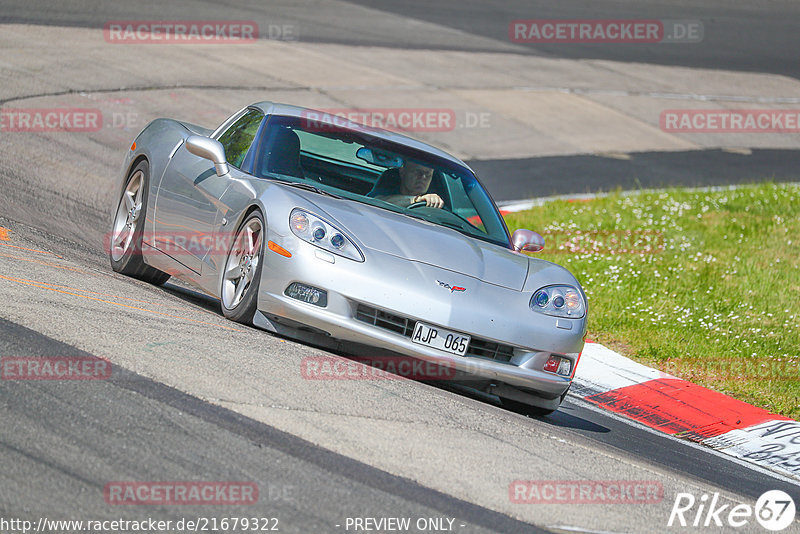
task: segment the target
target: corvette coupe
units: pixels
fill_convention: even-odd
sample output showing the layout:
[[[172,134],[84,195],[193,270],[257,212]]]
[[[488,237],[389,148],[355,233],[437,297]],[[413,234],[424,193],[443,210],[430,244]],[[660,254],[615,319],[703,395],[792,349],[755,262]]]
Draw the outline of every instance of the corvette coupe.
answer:
[[[159,285],[174,275],[219,300],[226,318],[319,346],[386,353],[453,369],[470,387],[497,396],[504,404],[543,414],[557,409],[569,389],[584,343],[587,319],[586,297],[576,278],[564,268],[524,253],[540,251],[545,243],[539,234],[528,230],[510,232],[492,199],[467,164],[431,146],[398,133],[377,129],[305,108],[262,101],[238,111],[213,131],[185,122],[159,118],[147,125],[134,141],[124,160],[120,192],[107,245],[113,270]]]

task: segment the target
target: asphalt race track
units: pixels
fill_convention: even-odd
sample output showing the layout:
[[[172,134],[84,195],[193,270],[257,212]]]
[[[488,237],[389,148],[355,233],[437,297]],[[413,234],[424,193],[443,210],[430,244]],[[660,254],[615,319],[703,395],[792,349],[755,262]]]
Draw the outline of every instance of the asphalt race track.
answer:
[[[470,161],[497,200],[512,201],[536,196],[671,185],[721,185],[763,179],[797,181],[798,140],[769,134],[738,138],[728,144],[714,137],[667,136],[653,125],[652,112],[664,105],[651,73],[663,74],[687,98],[734,89],[746,105],[761,101],[786,108],[799,94],[797,3],[777,2],[750,7],[711,2],[504,3],[480,2],[345,2],[332,0],[260,2],[45,2],[0,0],[1,109],[94,108],[103,111],[103,127],[90,132],[0,132],[0,356],[105,358],[112,363],[109,379],[90,381],[0,381],[0,533],[13,532],[2,519],[171,520],[277,518],[280,532],[366,532],[348,523],[354,518],[410,518],[428,523],[412,532],[664,532],[677,493],[720,494],[725,503],[753,505],[762,492],[776,488],[800,496],[799,483],[611,416],[570,396],[554,415],[537,418],[501,408],[495,401],[449,385],[404,380],[316,381],[301,377],[301,359],[327,352],[224,320],[215,301],[174,280],[159,288],[112,273],[102,245],[118,195],[120,162],[136,133],[151,119],[166,115],[213,127],[248,102],[271,99],[315,107],[392,106],[452,107],[461,118],[487,112],[492,126],[419,135]],[[708,46],[511,45],[507,23],[515,18],[702,19]],[[103,40],[103,26],[109,20],[257,20],[261,29],[290,28],[294,33],[284,40],[263,36],[257,45],[115,45]],[[255,483],[260,498],[252,505],[113,505],[104,498],[104,487],[119,481],[211,481]],[[663,498],[651,504],[517,504],[508,491],[514,480],[651,481],[663,486]],[[520,87],[555,103],[576,97],[575,117],[586,111],[621,120],[593,137],[574,140],[572,118],[553,122],[554,134],[504,111],[493,90],[519,102]],[[534,67],[558,80],[551,95],[546,81],[529,78]],[[764,532],[755,523],[736,532]],[[610,93],[583,98],[598,88]],[[691,83],[704,84],[694,95]]]
[[[645,531],[647,522],[664,521],[676,491],[719,492],[736,502],[749,502],[768,489],[793,490],[794,484],[690,445],[610,417],[581,402],[568,400],[555,415],[538,419],[509,412],[484,399],[411,381],[317,382],[300,379],[300,359],[324,352],[224,321],[210,300],[176,284],[155,288],[108,273],[102,258],[70,260],[71,249],[47,243],[49,236],[3,221],[10,238],[0,256],[7,307],[0,325],[3,355],[56,357],[93,355],[108,358],[114,365],[110,380],[86,382],[4,382],[3,392],[3,516],[59,519],[142,518],[231,517],[240,514],[234,507],[110,507],[103,500],[103,485],[116,480],[241,480],[258,482],[262,498],[246,515],[278,517],[283,531],[333,531],[348,517],[457,517],[460,532],[530,532],[536,526],[616,525],[610,531]],[[508,505],[507,484],[515,478],[516,479],[655,480],[664,485],[665,501],[634,514],[613,508]],[[34,251],[35,257],[21,255],[20,250]]]

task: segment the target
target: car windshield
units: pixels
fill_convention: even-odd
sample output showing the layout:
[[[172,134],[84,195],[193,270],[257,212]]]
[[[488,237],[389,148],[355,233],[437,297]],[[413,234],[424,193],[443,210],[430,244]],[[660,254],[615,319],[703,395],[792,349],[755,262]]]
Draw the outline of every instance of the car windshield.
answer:
[[[470,170],[447,159],[375,136],[369,130],[350,123],[345,126],[299,117],[272,116],[268,119],[262,140],[258,147],[253,171],[256,176],[310,185],[323,192],[407,215],[458,231],[467,235],[509,248],[509,239],[506,227],[494,203]],[[422,198],[426,196],[432,200],[429,207]]]

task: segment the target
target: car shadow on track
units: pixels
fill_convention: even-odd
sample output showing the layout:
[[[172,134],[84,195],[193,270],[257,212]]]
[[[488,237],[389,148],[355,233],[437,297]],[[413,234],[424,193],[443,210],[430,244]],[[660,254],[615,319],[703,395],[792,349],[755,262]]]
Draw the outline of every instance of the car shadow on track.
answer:
[[[547,415],[539,415],[522,407],[521,408],[502,406],[498,397],[456,384],[430,384],[436,387],[462,396],[471,398],[528,418],[535,419],[549,425],[595,433],[608,433],[612,430],[606,427],[573,414],[577,408],[569,402],[569,397],[554,413]]]
[[[503,409],[509,412],[537,420],[550,425],[595,433],[608,433],[611,429],[587,420],[574,414],[576,408],[567,401],[556,412],[544,416],[536,414],[524,408],[503,406],[498,397],[460,384],[432,381],[416,380],[442,391],[445,391]],[[181,283],[169,282],[162,287],[166,292],[190,304],[221,316],[219,300],[186,286]],[[306,343],[306,344],[332,353],[355,362],[374,367],[382,373],[394,374],[381,365],[380,357],[369,360],[346,351],[333,350],[329,347],[319,347]],[[400,378],[408,378],[400,375],[396,375]],[[264,331],[265,335],[271,333]]]
[[[538,419],[552,424],[556,426],[597,433],[610,433],[611,429],[573,414],[572,412],[576,411],[575,407],[568,402],[569,396],[567,399],[556,412],[544,417]]]
[[[161,287],[168,293],[192,305],[198,306],[206,310],[217,314],[222,317],[219,300],[187,286],[180,281],[176,282],[173,278]]]

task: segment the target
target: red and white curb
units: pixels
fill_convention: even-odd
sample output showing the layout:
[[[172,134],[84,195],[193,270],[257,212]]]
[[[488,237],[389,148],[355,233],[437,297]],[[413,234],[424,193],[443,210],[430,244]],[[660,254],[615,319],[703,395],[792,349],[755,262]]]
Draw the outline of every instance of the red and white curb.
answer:
[[[634,420],[653,429],[712,448],[730,456],[764,467],[796,479],[800,479],[800,422],[758,408],[720,393],[635,362],[597,343],[587,342],[578,365],[570,393],[607,410]]]

